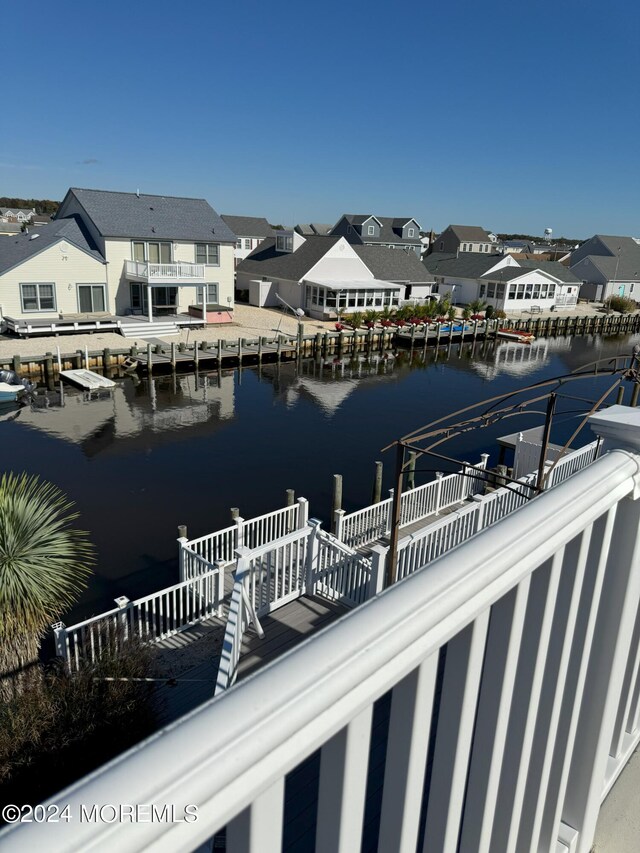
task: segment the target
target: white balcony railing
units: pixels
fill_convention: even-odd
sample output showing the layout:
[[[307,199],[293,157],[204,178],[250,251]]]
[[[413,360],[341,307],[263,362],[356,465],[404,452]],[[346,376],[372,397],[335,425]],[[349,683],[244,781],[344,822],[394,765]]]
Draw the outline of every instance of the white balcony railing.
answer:
[[[155,263],[126,260],[125,265],[126,277],[131,280],[140,281],[147,283],[171,283],[200,282],[205,280],[205,266],[201,264],[196,264],[184,262],[172,263]]]
[[[59,795],[50,805],[70,816],[65,822],[23,824],[0,838],[3,853],[30,849],[67,850],[194,851],[225,826],[227,851],[280,852],[285,828],[285,802],[297,794],[289,773],[320,749],[316,801],[312,804],[316,850],[343,853],[361,849],[365,810],[375,789],[377,829],[371,850],[414,851],[421,834],[425,851],[529,851],[589,853],[601,802],[640,739],[639,687],[640,635],[640,416],[628,408],[621,418],[634,418],[632,450],[612,450],[583,470],[350,613],[287,654]],[[110,817],[130,813],[132,803],[178,819],[159,820]],[[388,725],[372,725],[374,705],[388,695]],[[369,779],[369,758],[381,749],[386,758],[381,776]],[[107,804],[107,819],[81,820],[93,804]],[[612,424],[616,406],[599,417],[602,427]],[[198,819],[180,820],[187,804]],[[628,440],[628,420],[618,432]]]

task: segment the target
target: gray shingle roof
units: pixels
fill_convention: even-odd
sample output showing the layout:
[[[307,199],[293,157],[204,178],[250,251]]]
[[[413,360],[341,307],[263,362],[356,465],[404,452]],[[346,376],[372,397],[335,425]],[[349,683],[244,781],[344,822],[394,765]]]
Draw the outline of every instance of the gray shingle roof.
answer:
[[[475,279],[480,277],[499,262],[504,256],[495,254],[470,253],[461,253],[459,257],[449,253],[433,253],[425,258],[422,262],[428,271],[435,275],[453,275],[465,278]]]
[[[380,246],[373,246],[353,245],[354,250],[372,273],[376,279],[394,282],[419,282],[424,283],[433,282],[433,275],[427,271],[415,252],[391,249]]]
[[[276,252],[275,247],[276,242],[275,238],[267,238],[246,258],[238,264],[236,272],[276,278],[282,278],[294,281],[300,281],[311,269],[341,237],[337,236],[316,236],[305,237],[305,242],[294,252],[288,253]]]
[[[572,256],[570,262],[574,267],[576,263],[575,256],[579,258],[588,257],[609,281],[637,281],[640,277],[640,246],[632,237],[605,235],[597,234],[586,242],[590,244],[587,249],[590,253],[582,256],[584,243]],[[598,240],[605,248],[601,250]]]
[[[516,259],[519,266],[525,269],[536,269],[550,274],[564,283],[571,284],[580,283],[580,280],[571,271],[571,270],[558,261],[542,261],[534,259]]]
[[[333,226],[330,224],[313,222],[309,224],[313,230],[315,234],[319,235],[324,236],[328,235],[331,230]]]
[[[363,215],[345,214],[341,218],[345,218],[348,222],[354,225],[361,225],[369,219],[373,217],[381,224],[380,237],[373,237],[365,234],[361,235],[362,239],[368,243],[375,243],[388,244],[392,243],[416,246],[421,246],[419,235],[420,225],[411,217],[404,218],[390,217],[383,217],[371,214]],[[411,221],[415,221],[419,232],[413,238],[402,238],[401,234],[403,225]]]
[[[74,194],[103,237],[121,237],[137,239],[158,239],[218,242],[236,242],[236,236],[206,200],[87,189],[71,188],[66,195]],[[66,196],[59,211],[64,213]]]
[[[237,216],[222,214],[221,217],[235,235],[239,237],[268,237],[273,236],[274,232],[265,217],[259,217]]]
[[[448,226],[461,241],[472,241],[491,242],[489,235],[484,229],[478,226],[455,225]]]
[[[315,236],[313,235],[326,236],[332,230],[333,226],[329,224],[317,223],[299,223],[293,229],[302,236]]]
[[[104,259],[81,220],[78,216],[67,217],[18,235],[0,238],[0,274],[14,267],[59,241],[65,240],[90,254],[99,261],[104,263]]]

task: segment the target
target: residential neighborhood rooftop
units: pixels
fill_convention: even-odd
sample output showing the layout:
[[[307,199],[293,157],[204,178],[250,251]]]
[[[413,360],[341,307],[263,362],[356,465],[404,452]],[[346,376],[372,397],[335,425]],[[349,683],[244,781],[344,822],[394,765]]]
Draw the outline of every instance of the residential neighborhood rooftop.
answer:
[[[104,258],[84,224],[79,216],[73,215],[52,222],[42,226],[30,232],[22,232],[13,236],[8,236],[0,240],[0,273],[3,273],[59,241],[65,240],[91,255],[99,261],[104,262]]]
[[[246,258],[238,265],[237,272],[252,273],[261,276],[268,276],[285,278],[297,281],[303,278],[308,271],[322,258],[331,247],[341,239],[339,236],[316,236],[305,237],[304,243],[292,252],[282,252],[276,251],[276,237],[267,238]]]
[[[426,282],[433,282],[433,276],[425,267],[415,252],[390,249],[382,246],[360,245],[354,245],[354,250],[363,261],[377,279],[382,279],[387,281]]]
[[[261,217],[239,216],[222,214],[221,218],[235,235],[239,237],[272,237],[275,232],[265,217]]]

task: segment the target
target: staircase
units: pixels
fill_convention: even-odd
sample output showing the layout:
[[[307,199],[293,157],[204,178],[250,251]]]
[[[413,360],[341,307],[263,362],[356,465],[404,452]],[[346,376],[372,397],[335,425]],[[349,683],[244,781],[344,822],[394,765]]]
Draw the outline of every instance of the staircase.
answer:
[[[148,321],[119,323],[119,330],[122,335],[128,338],[140,338],[165,337],[179,334],[179,329],[176,323],[170,320],[159,320],[151,322]]]

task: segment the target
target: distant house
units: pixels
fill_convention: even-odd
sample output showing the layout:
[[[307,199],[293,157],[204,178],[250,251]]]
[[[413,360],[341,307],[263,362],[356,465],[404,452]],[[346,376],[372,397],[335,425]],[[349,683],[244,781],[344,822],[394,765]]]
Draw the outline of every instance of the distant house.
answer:
[[[303,236],[312,236],[316,235],[321,236],[325,236],[329,235],[333,227],[331,224],[313,223],[304,223],[302,224],[298,224],[293,228],[297,233]]]
[[[357,245],[374,245],[383,246],[393,249],[401,249],[414,252],[419,258],[423,247],[420,235],[421,227],[415,219],[402,217],[398,218],[381,217],[370,214],[366,215],[344,214],[330,231],[331,235],[344,237],[348,242]]]
[[[51,217],[47,215],[38,214],[34,214],[29,221],[29,225],[33,226],[38,227],[48,224],[52,221]]]
[[[451,295],[455,304],[468,304],[476,300],[482,300],[503,311],[523,311],[535,306],[543,310],[573,307],[578,301],[579,282],[569,269],[557,262],[518,259],[513,255],[469,253],[464,255],[436,253],[428,256],[424,261],[425,267],[435,278],[434,293]]]
[[[0,236],[12,236],[20,233],[22,229],[22,224],[15,222],[8,222],[0,219]]]
[[[295,309],[300,308],[311,317],[319,319],[332,319],[343,313],[397,307],[404,295],[405,285],[377,278],[367,262],[358,253],[358,247],[352,246],[341,236],[303,236],[294,231],[283,231],[267,239],[247,258],[238,265],[236,287],[248,292],[250,304],[262,307],[281,307],[278,296]]]
[[[363,261],[376,279],[404,285],[404,291],[402,297],[403,302],[411,300],[415,302],[423,301],[431,296],[434,279],[414,252],[402,252],[392,251],[387,247],[365,245],[367,246],[354,246],[354,250]]]
[[[571,253],[569,263],[572,273],[582,282],[580,292],[581,297],[592,300],[602,301],[613,295],[625,296],[640,302],[640,245],[635,238],[621,236],[595,235]]]
[[[440,253],[489,253],[494,251],[495,247],[493,236],[479,226],[449,225],[441,234],[436,237],[432,244],[432,251]]]
[[[29,222],[35,214],[35,209],[7,208],[0,208],[0,218],[6,222],[22,223]]]
[[[265,238],[273,236],[274,230],[265,218],[259,217],[235,216],[222,214],[221,218],[236,236],[236,245],[234,255],[236,268],[240,261],[247,257]]]
[[[224,307],[226,317],[233,304],[233,250],[236,237],[205,200],[72,188],[67,193],[53,221],[38,228],[0,241],[0,301],[5,315],[19,318],[54,319],[60,314],[144,314],[150,321],[158,314],[188,314],[193,307],[201,312],[203,303]]]

